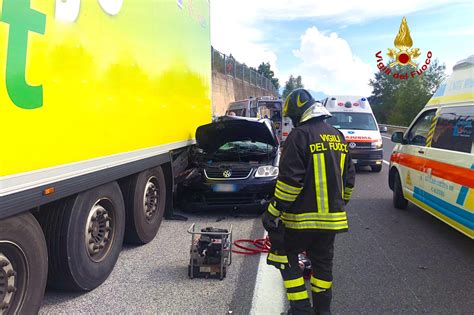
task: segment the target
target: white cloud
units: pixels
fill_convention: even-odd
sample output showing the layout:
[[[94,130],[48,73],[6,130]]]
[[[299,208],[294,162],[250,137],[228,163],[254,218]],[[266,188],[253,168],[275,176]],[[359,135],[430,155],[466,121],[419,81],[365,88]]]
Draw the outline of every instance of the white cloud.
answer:
[[[288,20],[305,18],[326,17],[331,17],[349,23],[353,23],[362,21],[373,18],[377,18],[389,16],[398,16],[433,8],[445,4],[452,5],[458,3],[471,3],[471,0],[421,0],[399,1],[393,5],[389,3],[377,0],[360,0],[356,1],[338,0],[325,1],[321,0],[215,0],[211,0],[211,6],[225,6],[232,15],[241,13],[245,16],[257,17],[262,20],[268,19],[277,20]]]
[[[445,71],[447,75],[448,75],[452,74],[453,70],[452,70],[457,61],[450,60],[446,60],[445,64],[446,68],[446,71]]]
[[[256,67],[262,62],[269,62],[276,73],[277,71],[277,56],[275,52],[264,43],[265,35],[262,29],[256,25],[258,19],[258,15],[256,11],[252,10],[253,6],[245,5],[232,1],[224,1],[216,0],[211,2],[211,42],[216,49],[227,55],[231,53],[239,62],[244,63],[250,66]]]
[[[279,71],[277,63],[278,59],[277,48],[269,45],[271,38],[278,30],[265,30],[261,27],[268,21],[287,21],[305,19],[326,19],[341,25],[341,28],[348,27],[353,24],[391,16],[402,16],[412,13],[436,8],[443,5],[452,5],[456,3],[471,3],[472,0],[421,0],[399,1],[391,6],[388,2],[369,0],[350,1],[344,0],[333,0],[329,1],[313,0],[211,0],[211,40],[215,48],[227,54],[232,53],[239,61],[255,67],[262,62],[269,61],[277,76],[284,82],[288,76],[290,71]],[[319,35],[313,34],[315,30],[305,33],[308,42],[304,42],[297,53],[304,63],[310,63],[312,69],[321,70],[328,80],[322,80],[302,66],[291,71],[295,74],[301,74],[308,87],[318,89],[318,85],[327,85],[326,90],[331,91],[335,89],[354,90],[362,90],[367,91],[368,67],[359,59],[353,55],[347,42],[336,35],[323,36],[319,30]],[[314,51],[318,44],[311,40],[311,36],[318,36],[322,39],[327,40],[327,44],[344,50],[335,52],[333,57],[326,48],[327,55],[320,51]],[[316,56],[327,62],[317,65],[315,60]],[[336,73],[344,76],[337,78]]]
[[[447,37],[454,36],[461,37],[465,36],[466,38],[471,37],[474,35],[474,27],[470,26],[472,27],[467,27],[451,29],[444,29],[436,30],[434,33],[433,30],[428,30],[420,31],[416,32],[417,36],[425,38],[435,37],[433,38]]]
[[[295,70],[295,74],[300,74],[303,78],[303,82],[307,88],[317,91],[321,91],[327,94],[346,94],[369,95],[371,91],[368,82],[373,73],[370,65],[363,62],[357,56],[353,55],[352,51],[347,41],[340,37],[335,33],[326,34],[320,31],[315,27],[310,27],[301,38],[301,44],[299,49],[293,51],[294,56],[300,59],[301,63]]]

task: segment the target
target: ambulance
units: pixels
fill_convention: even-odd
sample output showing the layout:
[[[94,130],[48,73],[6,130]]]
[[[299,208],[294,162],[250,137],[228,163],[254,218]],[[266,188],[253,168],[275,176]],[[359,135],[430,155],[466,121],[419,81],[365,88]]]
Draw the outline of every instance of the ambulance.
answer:
[[[333,116],[325,121],[338,129],[343,133],[348,144],[352,158],[357,168],[364,166],[370,166],[373,172],[379,172],[382,170],[383,156],[383,146],[382,139],[379,128],[367,98],[359,96],[332,96],[323,100],[322,103],[331,113]]]
[[[392,141],[397,144],[394,148],[391,157],[389,176],[389,185],[393,193],[393,205],[399,209],[405,209],[410,201],[432,215],[473,239],[474,235],[474,144],[473,130],[474,120],[474,54],[466,59],[460,61],[453,67],[453,72],[446,82],[442,84],[424,108],[413,121],[405,133],[397,132],[392,135]]]
[[[226,112],[226,115],[232,115],[244,117],[263,118],[269,118],[273,123],[278,137],[281,142],[284,142],[293,128],[291,121],[288,117],[283,117],[282,112],[282,99],[271,96],[265,96],[256,98],[250,97],[249,99],[241,100],[230,103]]]

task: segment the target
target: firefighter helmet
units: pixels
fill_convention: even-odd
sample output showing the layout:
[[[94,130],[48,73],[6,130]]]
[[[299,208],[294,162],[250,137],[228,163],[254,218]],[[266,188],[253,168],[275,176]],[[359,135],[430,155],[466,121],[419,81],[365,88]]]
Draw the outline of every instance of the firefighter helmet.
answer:
[[[327,109],[314,99],[308,91],[304,89],[296,89],[290,93],[286,99],[284,106],[283,113],[284,116],[288,116],[292,121],[295,126],[301,123],[313,118],[320,117],[326,118],[332,116]]]

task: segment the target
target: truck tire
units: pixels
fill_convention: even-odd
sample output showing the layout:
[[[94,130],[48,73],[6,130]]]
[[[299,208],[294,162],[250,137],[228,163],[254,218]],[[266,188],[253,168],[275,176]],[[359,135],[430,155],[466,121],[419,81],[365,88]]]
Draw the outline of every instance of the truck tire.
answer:
[[[40,223],[44,231],[49,252],[49,262],[48,287],[58,289],[77,291],[89,291],[97,287],[105,281],[113,269],[122,247],[125,225],[125,213],[124,204],[120,188],[116,182],[112,182],[47,205],[40,215]]]
[[[402,185],[401,182],[400,177],[398,172],[396,171],[394,174],[394,179],[393,200],[393,204],[395,208],[400,209],[406,209],[408,205],[408,201],[404,198]]]
[[[372,165],[371,168],[372,172],[377,172],[377,173],[381,172],[382,168],[382,167],[381,163],[380,165]]]
[[[128,243],[142,245],[152,241],[156,235],[163,219],[165,209],[166,197],[166,190],[165,177],[161,167],[157,167],[142,172],[131,177],[125,185],[129,186],[125,194],[126,222],[125,241]]]
[[[0,314],[37,314],[41,305],[47,281],[48,267],[48,256],[46,244],[43,233],[40,226],[31,213],[25,213],[2,220],[0,220]]]

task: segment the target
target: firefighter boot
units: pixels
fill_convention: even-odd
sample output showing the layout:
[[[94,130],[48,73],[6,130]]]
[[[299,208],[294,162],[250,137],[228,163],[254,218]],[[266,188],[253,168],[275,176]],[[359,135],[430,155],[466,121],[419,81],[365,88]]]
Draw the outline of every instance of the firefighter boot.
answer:
[[[319,315],[331,315],[330,307],[332,298],[332,289],[325,289],[324,291],[320,292],[314,292],[314,286],[312,295],[313,301],[313,306],[314,314]]]

